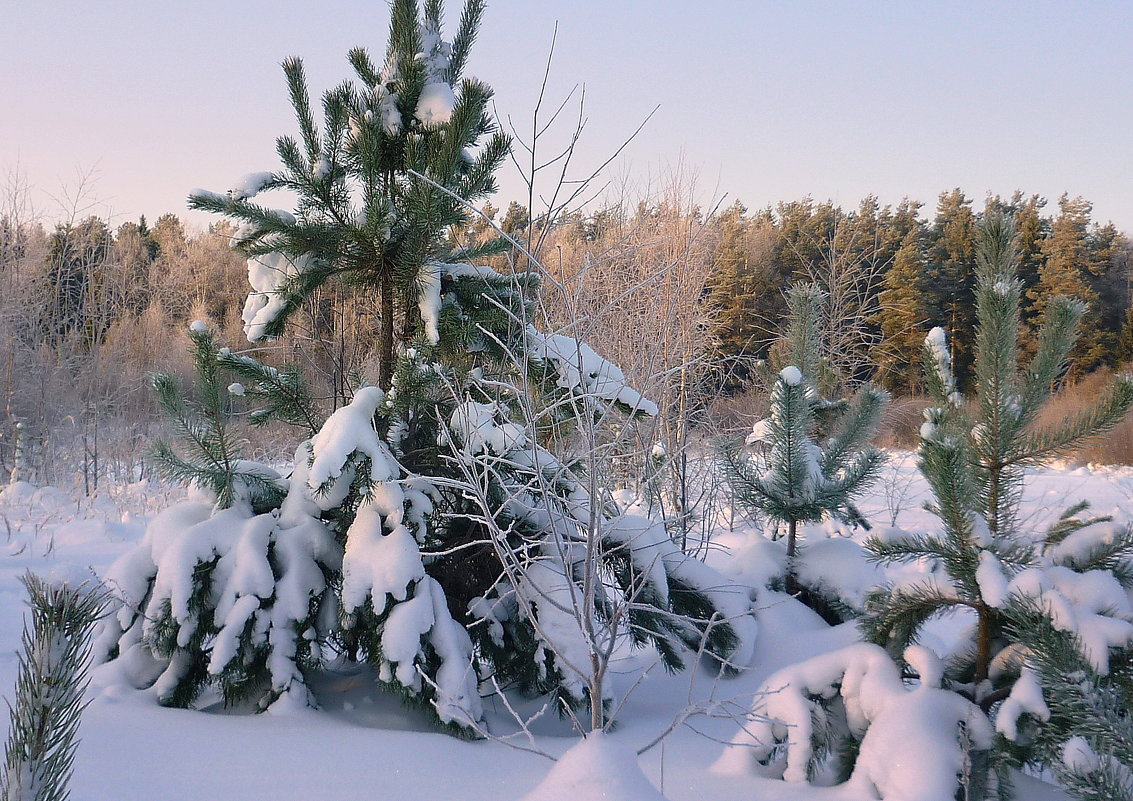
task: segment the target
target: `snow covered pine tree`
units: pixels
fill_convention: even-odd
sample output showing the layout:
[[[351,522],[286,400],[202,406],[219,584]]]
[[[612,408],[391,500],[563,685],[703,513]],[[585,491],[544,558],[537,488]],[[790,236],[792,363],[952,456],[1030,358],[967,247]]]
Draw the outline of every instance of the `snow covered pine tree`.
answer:
[[[746,443],[760,443],[764,448],[753,463],[734,446],[723,449],[723,465],[737,501],[753,512],[787,527],[786,590],[793,593],[799,590],[794,571],[800,522],[816,522],[831,517],[857,525],[865,522],[852,502],[876,477],[885,455],[867,444],[888,402],[888,393],[871,385],[862,386],[852,401],[822,399],[817,388],[822,367],[821,353],[824,295],[816,285],[800,284],[792,286],[787,294],[789,312],[786,345],[789,364],[780,371],[771,391],[769,417],[755,423]],[[820,431],[833,432],[821,445],[816,440]]]
[[[430,711],[440,725],[460,734],[474,731],[482,714],[478,684],[482,669],[519,690],[556,694],[569,705],[584,703],[585,689],[563,664],[542,617],[555,616],[554,594],[575,583],[578,532],[617,512],[589,498],[570,469],[537,444],[546,429],[509,421],[516,399],[494,389],[504,385],[545,400],[554,426],[569,426],[577,413],[651,415],[656,407],[628,386],[620,370],[574,339],[540,332],[529,324],[535,272],[505,275],[466,262],[507,248],[500,240],[454,252],[446,247],[445,231],[465,219],[467,203],[494,190],[493,174],[510,147],[486,114],[490,88],[461,75],[484,8],[481,0],[468,0],[452,43],[441,39],[441,3],[395,0],[386,59],[380,71],[362,48],[348,54],[358,79],[324,93],[322,130],[313,117],[301,61],[292,58],[283,65],[301,136],[277,140],[283,170],[250,176],[225,194],[195,191],[189,205],[229,216],[242,223],[233,243],[249,256],[250,294],[244,309],[245,331],[253,343],[281,333],[289,316],[327,280],[340,280],[377,295],[381,326],[376,356],[379,386],[363,386],[323,423],[304,401],[296,373],[280,372],[219,349],[219,367],[249,382],[244,395],[267,403],[252,418],[284,420],[309,430],[286,480],[234,460],[183,461],[184,476],[208,487],[210,501],[181,503],[153,520],[140,547],[111,569],[123,603],[101,632],[100,649],[138,688],[151,688],[161,702],[188,706],[206,686],[218,687],[227,701],[249,696],[261,705],[314,702],[306,681],[328,651],[373,664],[379,684]],[[618,525],[611,525],[603,555],[616,582],[637,598],[631,634],[635,641],[653,643],[671,669],[682,665],[681,649],[702,644],[725,665],[746,665],[754,628],[747,593],[661,540],[617,546]],[[461,490],[468,454],[497,458],[491,494],[516,501],[498,506],[493,527]],[[253,197],[273,188],[298,195],[295,214],[260,206]],[[509,553],[528,553],[518,573],[505,569],[492,531],[507,531]],[[543,603],[517,605],[515,581],[545,581]],[[276,487],[286,492],[281,504],[256,491]]]
[[[1043,762],[1066,774],[1066,766],[1110,765],[1110,758],[1129,755],[1128,747],[1114,748],[1114,720],[1099,708],[1078,718],[1079,730],[1066,720],[1076,703],[1084,703],[1081,684],[1067,696],[1065,669],[1099,688],[1110,687],[1111,649],[1120,649],[1117,663],[1128,676],[1129,645],[1133,642],[1133,610],[1127,590],[1133,583],[1128,560],[1133,554],[1133,527],[1104,529],[1106,518],[1080,519],[1085,503],[1070,508],[1045,533],[1028,530],[1019,513],[1025,469],[1070,451],[1085,440],[1113,428],[1133,406],[1133,378],[1121,375],[1096,405],[1051,428],[1037,427],[1037,414],[1066,368],[1084,306],[1062,296],[1051,299],[1038,338],[1038,350],[1025,370],[1019,370],[1017,348],[1021,284],[1014,274],[1016,258],[1012,220],[1000,214],[986,215],[977,239],[977,327],[975,343],[975,400],[967,405],[953,381],[945,333],[937,327],[928,334],[924,354],[927,383],[938,405],[927,410],[921,432],[920,465],[935,497],[932,507],[944,531],[869,542],[874,557],[883,562],[929,558],[940,570],[921,583],[877,590],[870,598],[862,625],[866,638],[899,654],[915,640],[930,617],[963,609],[974,617],[971,638],[951,657],[945,683],[993,717],[1001,739],[982,777],[974,765],[973,781],[988,780],[969,794],[972,799],[998,788],[1000,795],[1008,794],[1006,767],[1021,760]],[[1062,761],[1069,739],[1084,734],[1086,739],[1070,749],[1082,759]],[[1046,734],[1034,733],[1045,720],[1051,723]],[[1128,731],[1127,717],[1117,730]]]

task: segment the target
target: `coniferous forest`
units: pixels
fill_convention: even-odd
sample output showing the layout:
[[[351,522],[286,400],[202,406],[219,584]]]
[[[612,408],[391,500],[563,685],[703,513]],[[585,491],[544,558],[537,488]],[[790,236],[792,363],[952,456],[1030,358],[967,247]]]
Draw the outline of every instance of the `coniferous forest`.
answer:
[[[959,384],[966,384],[971,373],[976,226],[988,211],[1009,213],[1019,233],[1022,347],[1031,353],[1047,298],[1060,294],[1084,301],[1090,308],[1069,374],[1075,380],[1133,359],[1133,321],[1129,309],[1133,245],[1125,233],[1092,217],[1089,200],[1067,195],[1050,200],[1016,191],[1010,198],[973,199],[959,189],[942,192],[934,205],[906,199],[893,208],[868,197],[852,210],[807,198],[752,211],[738,201],[708,209],[691,205],[680,177],[659,195],[560,215],[547,227],[514,200],[502,211],[489,202],[480,207],[484,215],[447,231],[453,246],[485,241],[495,234],[488,222],[525,241],[530,232],[563,276],[584,276],[573,285],[591,301],[614,295],[644,279],[655,259],[680,260],[680,276],[669,278],[666,292],[682,303],[665,307],[680,331],[679,358],[697,357],[713,364],[695,383],[701,405],[744,391],[774,352],[786,306],[785,291],[795,281],[815,282],[829,294],[838,340],[831,348],[841,373],[857,381],[873,379],[899,397],[924,392],[918,357],[925,332],[937,325],[955,332],[951,345]],[[147,426],[158,417],[143,387],[147,373],[162,369],[189,376],[188,358],[180,356],[184,325],[204,319],[236,337],[246,275],[243,256],[229,246],[236,229],[221,221],[202,231],[186,227],[175,213],[111,226],[94,216],[50,225],[21,219],[19,205],[10,203],[0,222],[0,337],[6,356],[0,370],[0,464],[12,467],[16,424],[22,422],[49,450],[85,438],[87,480],[95,484],[106,471],[138,470]],[[329,287],[307,300],[302,310],[303,334],[288,332],[269,352],[296,354],[331,404],[345,400],[351,373],[373,368],[377,310],[366,306],[373,300],[348,288]],[[611,307],[592,321],[594,334],[605,337],[642,377],[657,358],[624,327],[625,318]],[[489,258],[500,271],[523,269],[524,256],[511,253]],[[127,436],[102,443],[100,431],[127,425]],[[568,303],[550,313],[566,318]],[[622,298],[618,311],[638,305]]]

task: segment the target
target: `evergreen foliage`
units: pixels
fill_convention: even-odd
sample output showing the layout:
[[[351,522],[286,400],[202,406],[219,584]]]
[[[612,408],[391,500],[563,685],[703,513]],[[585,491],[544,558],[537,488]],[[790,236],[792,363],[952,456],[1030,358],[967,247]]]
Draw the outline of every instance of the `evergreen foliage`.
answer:
[[[87,684],[85,670],[90,651],[90,631],[107,603],[107,596],[101,587],[85,584],[73,585],[46,580],[28,572],[21,579],[28,593],[31,612],[30,626],[25,620],[14,703],[10,704],[10,724],[0,791],[3,798],[27,801],[64,801],[70,796],[67,787],[71,776],[81,715],[86,705],[83,699]]]
[[[1030,752],[1023,755],[1050,765],[1061,784],[1082,801],[1131,801],[1133,795],[1133,649],[1127,645],[1110,653],[1106,672],[1096,669],[1080,636],[1055,624],[1048,609],[1032,598],[1013,598],[1006,611],[1008,634],[1025,649],[1024,664],[1042,687],[1043,707],[1028,715],[1026,733]],[[1126,541],[1125,554],[1133,550]]]
[[[922,328],[929,315],[925,301],[926,289],[926,269],[919,232],[914,230],[907,234],[896,254],[891,268],[886,272],[879,298],[879,310],[874,320],[880,329],[883,343],[876,358],[882,382],[892,391],[915,391],[918,385],[916,369],[920,362],[920,352],[923,341]]]
[[[753,290],[754,266],[749,261],[744,240],[747,229],[745,217],[747,209],[737,201],[722,213],[718,219],[719,239],[713,255],[712,276],[712,302],[717,314],[715,335],[722,353],[730,357],[745,356],[755,352],[759,337],[758,322],[750,312],[759,301]]]
[[[823,328],[822,319],[824,295],[815,286],[799,284],[790,289],[786,366],[780,371],[771,391],[769,417],[756,423],[747,443],[760,443],[764,449],[757,462],[750,462],[734,444],[723,451],[725,469],[737,500],[750,511],[787,526],[788,591],[795,591],[794,567],[799,524],[831,517],[856,525],[866,523],[852,502],[875,478],[885,456],[877,449],[866,445],[889,399],[884,391],[869,385],[862,387],[851,402],[822,399],[817,386],[823,371],[822,352]]]
[[[928,287],[931,319],[955,333],[951,344],[955,372],[959,387],[966,385],[972,360],[972,346],[970,334],[973,329],[975,306],[973,291],[973,279],[975,272],[975,234],[977,218],[971,207],[971,202],[959,188],[940,194],[932,228],[932,265],[930,269]]]
[[[1035,318],[1040,319],[1053,299],[1059,297],[1073,298],[1086,306],[1081,335],[1075,345],[1076,365],[1084,371],[1096,365],[1101,358],[1098,349],[1101,331],[1096,307],[1097,295],[1090,286],[1089,277],[1095,269],[1088,241],[1088,228],[1091,205],[1080,197],[1072,199],[1064,194],[1059,200],[1059,214],[1052,223],[1051,236],[1042,243],[1044,260],[1038,271],[1037,281],[1028,294]]]
[[[1070,588],[1078,579],[1115,588],[1128,579],[1126,567],[1115,570],[1129,554],[1130,535],[1127,531],[1091,540],[1086,528],[1103,520],[1080,519],[1084,504],[1071,508],[1045,535],[1027,530],[1018,515],[1025,469],[1044,462],[1117,425],[1133,405],[1133,379],[1122,375],[1094,406],[1053,427],[1039,427],[1036,422],[1040,409],[1065,371],[1085,309],[1079,301],[1063,297],[1048,299],[1036,351],[1024,369],[1017,364],[1022,284],[1015,276],[1014,226],[1010,216],[990,212],[982,222],[977,250],[976,329],[973,336],[975,397],[968,401],[957,391],[944,331],[930,331],[924,350],[926,382],[937,405],[927,410],[921,431],[920,466],[935,496],[930,508],[941,520],[941,534],[920,533],[868,543],[875,557],[882,562],[933,559],[946,578],[893,588],[883,586],[870,596],[862,626],[867,639],[888,647],[896,654],[915,641],[924,623],[936,615],[962,608],[973,611],[977,622],[970,646],[948,668],[952,687],[988,711],[1020,688],[1018,665],[1003,661],[1020,640],[1010,610],[1014,598],[1061,597],[1065,603],[1084,603],[1078,615],[1120,615],[1116,608],[1093,606]]]
[[[492,174],[509,147],[487,115],[488,86],[460,76],[483,9],[481,0],[468,0],[452,43],[440,38],[441,3],[398,0],[392,6],[389,50],[380,71],[361,48],[349,54],[357,78],[325,93],[323,126],[316,125],[300,60],[283,64],[301,136],[277,140],[283,170],[248,176],[225,194],[195,191],[189,204],[240,220],[234,244],[247,255],[251,290],[244,311],[245,331],[252,342],[280,334],[294,312],[332,278],[377,297],[381,326],[376,348],[379,386],[362,386],[324,422],[296,372],[277,371],[215,346],[207,331],[192,332],[202,401],[190,409],[167,379],[155,382],[170,419],[193,448],[187,457],[159,449],[166,474],[206,488],[216,508],[190,503],[152,522],[139,549],[112,568],[124,602],[99,639],[103,658],[118,659],[137,687],[152,687],[162,703],[190,706],[212,685],[229,701],[315,703],[306,685],[329,652],[372,665],[378,684],[430,713],[441,728],[467,736],[481,726],[480,678],[489,675],[501,688],[554,695],[565,707],[604,706],[587,680],[590,657],[578,658],[578,638],[597,628],[656,646],[667,668],[682,668],[687,650],[705,648],[728,670],[745,666],[752,632],[748,594],[675,547],[661,527],[637,526],[614,505],[584,461],[564,463],[544,445],[569,441],[574,431],[600,431],[607,420],[655,416],[658,407],[629,386],[620,369],[574,338],[538,331],[532,324],[538,269],[508,275],[469,263],[507,246],[483,231],[452,239],[451,230],[468,231],[468,204],[495,188]],[[259,402],[251,423],[279,420],[304,432],[291,476],[277,483],[285,498],[245,492],[260,489],[223,428],[223,384],[233,375],[244,381],[229,390]],[[252,198],[274,188],[297,194],[295,213],[270,210]],[[611,622],[613,592],[621,592],[629,617]]]
[[[195,486],[211,495],[220,509],[231,507],[239,496],[246,495],[256,509],[277,507],[283,496],[278,475],[269,468],[240,459],[236,442],[228,424],[229,402],[224,370],[235,366],[244,375],[264,373],[260,384],[267,380],[267,370],[250,359],[234,357],[227,352],[223,358],[211,332],[202,323],[194,323],[189,332],[196,375],[196,402],[187,401],[173,377],[161,373],[151,376],[152,387],[164,417],[180,439],[183,455],[164,439],[154,442],[151,459],[163,476],[170,480]],[[270,405],[252,415],[253,420],[282,415],[294,416],[300,408],[309,410],[309,402],[295,400],[298,385],[278,378],[262,391],[256,389],[256,395],[272,397]]]

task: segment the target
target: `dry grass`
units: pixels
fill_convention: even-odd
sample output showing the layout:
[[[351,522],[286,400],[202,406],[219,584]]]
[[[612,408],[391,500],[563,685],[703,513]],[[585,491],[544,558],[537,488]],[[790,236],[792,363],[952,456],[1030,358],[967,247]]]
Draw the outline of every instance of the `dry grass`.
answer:
[[[1082,412],[1104,395],[1113,379],[1113,372],[1105,368],[1088,375],[1075,384],[1066,387],[1047,403],[1041,411],[1037,421],[1038,426],[1053,426]],[[1133,464],[1133,414],[1113,430],[1092,440],[1068,457],[1070,461],[1080,464]]]
[[[1104,369],[1085,377],[1076,383],[1065,387],[1047,403],[1040,412],[1036,423],[1038,427],[1056,426],[1084,411],[1106,392],[1113,379],[1112,371]],[[930,398],[919,396],[894,398],[874,440],[880,447],[910,450],[917,448],[919,426],[923,420],[922,410],[931,404]],[[1133,414],[1115,429],[1089,441],[1081,448],[1065,457],[1071,463],[1084,464],[1133,465]]]
[[[913,450],[918,447],[920,426],[923,421],[923,409],[931,405],[930,398],[923,396],[908,396],[906,397],[894,397],[888,407],[874,438],[875,444],[882,448],[898,450]]]

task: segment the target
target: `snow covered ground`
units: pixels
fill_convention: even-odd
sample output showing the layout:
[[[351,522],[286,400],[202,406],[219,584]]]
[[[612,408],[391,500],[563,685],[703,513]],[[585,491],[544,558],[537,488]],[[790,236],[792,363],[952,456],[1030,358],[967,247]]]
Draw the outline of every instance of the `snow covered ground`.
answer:
[[[363,674],[334,676],[314,688],[323,708],[290,716],[224,714],[225,710],[187,711],[158,708],[137,693],[94,680],[71,790],[74,801],[153,801],[157,799],[272,801],[354,799],[517,801],[537,786],[553,765],[547,759],[493,742],[463,742],[431,731],[425,720],[372,688]],[[0,689],[9,697],[14,684],[24,604],[18,577],[27,569],[43,572],[101,571],[141,536],[146,521],[178,496],[177,492],[145,483],[117,488],[88,501],[56,489],[17,485],[0,491],[0,598]],[[667,677],[648,652],[635,653],[619,663],[617,698],[632,689],[610,738],[618,746],[636,749],[656,738],[689,703],[713,696],[747,707],[759,682],[784,665],[852,643],[857,635],[852,623],[832,628],[791,598],[764,592],[759,613],[760,632],[752,668],[737,679],[716,681],[704,670]],[[647,776],[669,801],[749,800],[754,801],[866,801],[848,788],[820,788],[708,771],[738,727],[734,721],[697,717],[679,729],[639,760]],[[1053,467],[1030,475],[1024,510],[1036,524],[1050,519],[1075,500],[1089,499],[1094,514],[1113,514],[1118,521],[1133,520],[1133,467]],[[877,527],[935,528],[935,519],[921,508],[927,490],[909,455],[895,455],[862,509]],[[725,513],[720,517],[710,561],[741,575],[762,569],[751,531],[740,521],[729,528]],[[553,716],[534,726],[540,748],[559,756],[578,740],[567,725]],[[1063,798],[1051,787],[1023,778],[1018,797],[1038,801]],[[830,549],[827,567],[863,584],[875,577],[868,566],[849,573],[840,565],[836,542]],[[489,716],[498,731],[508,731],[508,718],[497,705]],[[579,784],[570,801],[598,799]],[[639,669],[648,668],[648,677],[634,688]],[[578,760],[586,766],[601,762],[596,757]],[[736,552],[747,554],[747,561],[732,558]],[[653,798],[637,788],[642,800]]]

